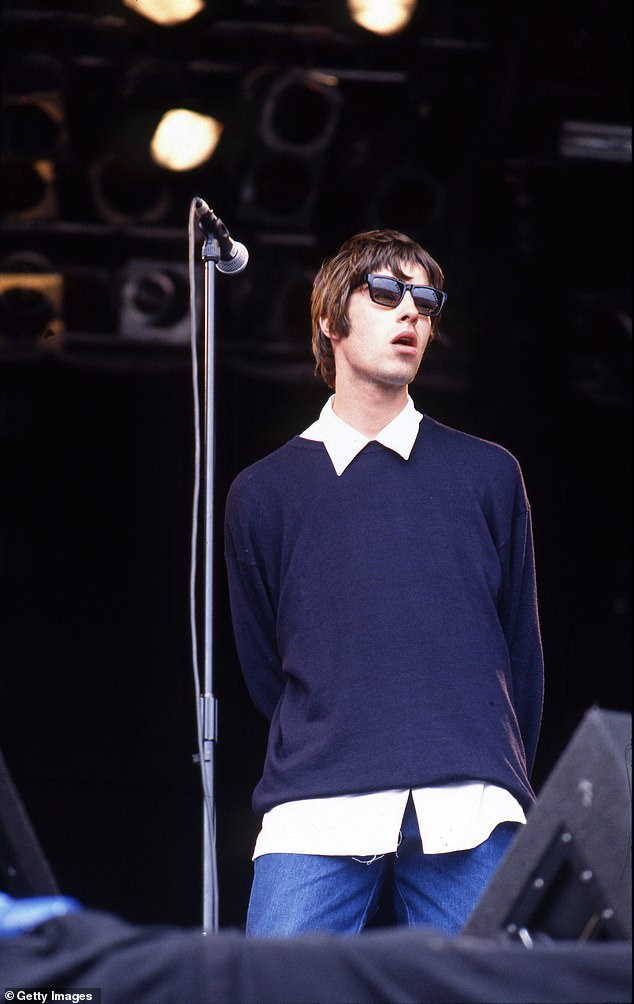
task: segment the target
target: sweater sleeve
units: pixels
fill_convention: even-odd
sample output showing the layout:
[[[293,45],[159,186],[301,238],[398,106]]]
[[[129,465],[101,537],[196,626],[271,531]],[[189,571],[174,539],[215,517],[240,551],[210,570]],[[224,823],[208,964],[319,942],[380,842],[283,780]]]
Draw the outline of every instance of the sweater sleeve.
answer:
[[[504,569],[504,583],[500,606],[501,623],[506,637],[511,663],[515,709],[525,748],[527,769],[529,777],[534,764],[543,710],[544,666],[538,613],[535,566],[530,508],[521,487],[522,502],[513,520],[511,534],[501,553]]]
[[[241,667],[249,693],[255,705],[267,718],[271,718],[282,692],[284,680],[276,640],[276,621],[273,591],[254,552],[251,522],[257,523],[257,513],[250,512],[249,508],[237,487],[233,486],[228,495],[225,517],[225,552],[231,613],[236,646]]]

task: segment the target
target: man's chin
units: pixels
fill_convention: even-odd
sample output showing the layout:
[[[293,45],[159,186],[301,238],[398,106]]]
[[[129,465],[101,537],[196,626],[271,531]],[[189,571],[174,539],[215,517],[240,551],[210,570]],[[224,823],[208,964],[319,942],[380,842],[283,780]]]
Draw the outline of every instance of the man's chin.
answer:
[[[397,370],[391,371],[386,371],[382,376],[382,380],[385,384],[397,387],[407,386],[412,383],[416,376],[420,367],[411,365],[410,367],[401,367]]]

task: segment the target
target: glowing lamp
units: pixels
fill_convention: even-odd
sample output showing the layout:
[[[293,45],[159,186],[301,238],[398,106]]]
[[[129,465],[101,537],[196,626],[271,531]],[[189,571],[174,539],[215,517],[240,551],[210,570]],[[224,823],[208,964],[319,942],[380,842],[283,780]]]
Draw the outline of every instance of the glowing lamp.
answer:
[[[183,109],[174,109],[169,111],[162,117],[151,141],[151,153],[155,162],[161,166],[174,171],[186,171],[198,167],[211,157],[218,143],[223,130],[223,125],[212,117]]]
[[[204,0],[123,0],[123,4],[138,14],[160,25],[171,26],[185,22],[197,15],[205,6]]]
[[[396,33],[405,27],[409,22],[416,7],[416,0],[348,0],[349,11],[353,21],[363,28],[376,34],[387,35]]]

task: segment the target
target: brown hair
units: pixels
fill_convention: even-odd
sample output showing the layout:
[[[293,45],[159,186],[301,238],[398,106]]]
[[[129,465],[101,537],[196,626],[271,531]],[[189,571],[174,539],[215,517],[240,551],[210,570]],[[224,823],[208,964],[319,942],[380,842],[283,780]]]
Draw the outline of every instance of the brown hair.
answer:
[[[430,284],[439,289],[443,288],[444,276],[440,265],[414,240],[395,230],[383,229],[364,232],[350,238],[344,242],[336,255],[323,263],[313,283],[311,302],[312,340],[313,353],[316,361],[315,374],[322,377],[329,388],[334,389],[335,379],[335,363],[331,341],[321,329],[321,319],[325,317],[331,331],[344,338],[349,333],[348,302],[352,292],[364,284],[367,274],[386,269],[402,280],[407,278],[404,267],[418,264],[426,270]],[[439,317],[431,318],[431,338],[436,333]]]

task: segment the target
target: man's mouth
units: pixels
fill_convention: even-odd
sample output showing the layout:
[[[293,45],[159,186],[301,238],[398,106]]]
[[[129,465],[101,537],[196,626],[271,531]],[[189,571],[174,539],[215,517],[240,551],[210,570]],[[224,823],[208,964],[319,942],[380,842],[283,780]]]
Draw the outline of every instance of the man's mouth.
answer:
[[[417,340],[414,332],[403,332],[395,337],[390,344],[401,345],[412,348],[416,347]]]

